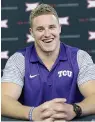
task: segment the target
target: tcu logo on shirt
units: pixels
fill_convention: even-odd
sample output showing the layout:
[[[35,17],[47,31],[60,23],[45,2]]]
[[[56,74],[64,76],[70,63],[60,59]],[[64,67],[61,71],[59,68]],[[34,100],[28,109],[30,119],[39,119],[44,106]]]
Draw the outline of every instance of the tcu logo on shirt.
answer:
[[[72,71],[66,70],[62,70],[64,71],[59,71],[58,73],[59,77],[65,76],[72,77]]]

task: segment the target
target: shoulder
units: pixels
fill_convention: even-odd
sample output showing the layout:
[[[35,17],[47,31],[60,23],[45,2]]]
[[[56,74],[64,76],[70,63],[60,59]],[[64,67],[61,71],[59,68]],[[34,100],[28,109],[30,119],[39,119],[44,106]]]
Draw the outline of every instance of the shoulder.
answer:
[[[24,83],[23,80],[24,82],[25,68],[25,61],[24,56],[20,53],[17,52],[13,54],[8,60],[6,64],[4,69],[3,70],[2,82],[7,82],[11,83],[9,82],[15,83],[21,86],[22,88]]]
[[[21,55],[25,56],[26,52],[30,52],[33,46],[34,46],[34,42],[32,42],[31,45],[19,50],[16,52],[23,54]]]
[[[95,65],[91,57],[86,51],[80,50],[79,50],[77,54],[77,63],[78,61],[79,71],[78,77],[77,81],[78,79],[78,84],[79,86],[83,84],[88,82],[89,81],[95,80]]]
[[[87,52],[83,50],[79,50],[77,53],[77,59],[79,66],[80,67],[84,66],[82,65],[93,64],[93,61],[91,57]]]
[[[66,55],[67,55],[69,59],[70,57],[71,62],[75,63],[74,62],[76,61],[77,63],[77,53],[79,49],[79,48],[71,46],[64,44],[63,44],[65,48]],[[72,57],[73,57],[73,58],[72,59]]]
[[[10,62],[8,63],[12,63],[16,65],[17,63],[17,65],[21,63],[21,64],[24,63],[24,59],[25,60],[23,55],[21,54],[23,53],[17,52],[15,53],[8,59],[7,63]]]
[[[72,54],[78,53],[76,52],[80,49],[76,47],[75,47],[62,43],[64,46],[66,50],[67,51]]]

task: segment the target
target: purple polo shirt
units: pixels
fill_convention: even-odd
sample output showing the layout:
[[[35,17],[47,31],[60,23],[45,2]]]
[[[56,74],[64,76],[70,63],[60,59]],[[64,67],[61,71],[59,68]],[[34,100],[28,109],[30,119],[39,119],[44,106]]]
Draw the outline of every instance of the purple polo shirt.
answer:
[[[77,78],[79,71],[78,65],[77,62],[77,53],[78,49],[73,47],[68,46],[62,43],[61,42],[59,55],[52,68],[50,71],[47,69],[41,60],[38,56],[35,49],[34,43],[31,43],[33,44],[29,47],[27,47],[23,50],[18,51],[21,52],[25,57],[25,74],[23,92],[21,97],[23,97],[20,99],[23,99],[23,103],[24,105],[33,106],[38,106],[43,103],[52,99],[57,98],[65,98],[67,99],[67,103],[71,103],[80,102],[83,98],[83,97],[79,91],[78,89],[77,82]]]

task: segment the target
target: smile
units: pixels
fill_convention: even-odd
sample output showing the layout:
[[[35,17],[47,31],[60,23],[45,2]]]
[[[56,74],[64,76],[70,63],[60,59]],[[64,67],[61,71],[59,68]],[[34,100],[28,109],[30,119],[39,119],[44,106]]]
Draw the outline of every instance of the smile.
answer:
[[[52,39],[44,39],[43,42],[46,43],[50,43],[54,40]]]

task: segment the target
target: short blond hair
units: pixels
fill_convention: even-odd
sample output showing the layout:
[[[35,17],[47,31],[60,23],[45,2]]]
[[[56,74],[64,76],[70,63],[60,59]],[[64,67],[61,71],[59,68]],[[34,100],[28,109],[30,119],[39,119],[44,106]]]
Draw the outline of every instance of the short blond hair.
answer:
[[[34,26],[33,25],[32,20],[36,17],[42,15],[49,14],[53,14],[57,19],[59,23],[59,21],[58,16],[56,10],[51,6],[47,4],[41,4],[37,6],[30,14],[29,19],[30,27]]]

